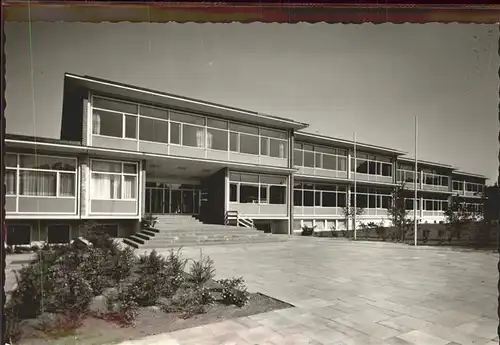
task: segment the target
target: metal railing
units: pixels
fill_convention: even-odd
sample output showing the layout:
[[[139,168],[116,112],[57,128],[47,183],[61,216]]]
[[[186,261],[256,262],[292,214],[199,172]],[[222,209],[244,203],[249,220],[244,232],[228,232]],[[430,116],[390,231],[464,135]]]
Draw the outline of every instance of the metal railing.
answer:
[[[225,225],[233,225],[240,226],[248,228],[255,228],[254,224],[253,219],[245,217],[240,216],[238,212],[239,211],[232,210],[234,211],[226,211],[224,221]]]

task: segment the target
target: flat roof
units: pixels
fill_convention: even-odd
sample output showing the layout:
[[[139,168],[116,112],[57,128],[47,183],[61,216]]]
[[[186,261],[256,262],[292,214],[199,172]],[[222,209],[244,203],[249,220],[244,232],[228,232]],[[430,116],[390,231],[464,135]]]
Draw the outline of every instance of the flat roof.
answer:
[[[454,170],[457,168],[453,166],[446,164],[434,162],[418,159],[418,164],[419,164],[438,167]],[[415,162],[415,158],[413,157],[399,157],[399,160],[405,162],[409,162],[413,163]]]
[[[65,73],[65,80],[68,80],[88,90],[109,95],[114,95],[118,97],[124,97],[138,101],[142,101],[158,105],[162,105],[180,109],[188,110],[209,115],[220,116],[232,120],[247,122],[284,129],[292,129],[296,130],[303,129],[309,126],[308,124],[284,118],[214,103],[149,89],[94,77]]]
[[[488,180],[489,178],[481,174],[470,173],[461,171],[453,171],[453,174],[456,175],[463,176],[474,177],[482,179],[484,179]]]
[[[338,145],[349,148],[354,147],[354,141],[336,138],[317,134],[300,131],[297,131],[295,137],[299,140],[311,140],[315,143],[327,145]],[[364,143],[356,142],[356,147],[362,149],[369,150],[381,153],[388,153],[398,155],[403,155],[408,153],[406,152],[390,148],[374,145]]]

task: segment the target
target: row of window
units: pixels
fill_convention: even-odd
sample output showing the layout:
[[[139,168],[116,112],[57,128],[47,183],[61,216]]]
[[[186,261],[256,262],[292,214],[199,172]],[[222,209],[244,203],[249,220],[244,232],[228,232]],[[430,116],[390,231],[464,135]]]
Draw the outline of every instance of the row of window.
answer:
[[[77,176],[77,161],[73,158],[64,158],[40,155],[14,154],[7,153],[5,156],[5,183],[7,195],[38,196],[71,197],[75,197],[77,188],[76,180]]]
[[[357,159],[351,158],[351,171],[362,174],[375,175],[388,177],[392,177],[392,163],[382,162],[370,160],[355,158]]]
[[[230,184],[230,188],[229,192],[230,196],[230,202],[242,203],[265,204],[286,204],[286,177],[266,175],[239,173],[231,172],[229,176]]]
[[[286,132],[235,123],[227,121],[214,119],[202,116],[118,101],[114,101],[98,97],[93,97],[92,128],[92,134],[98,135],[163,143],[167,143],[185,146],[260,155],[282,158],[288,158],[288,136]]]
[[[5,175],[6,195],[57,197],[75,197],[77,192],[77,159],[39,155],[15,154],[6,154],[6,171]],[[90,193],[92,199],[110,200],[117,199],[137,199],[138,168],[136,163],[130,163],[96,160],[92,160],[91,171]]]
[[[445,200],[422,199],[423,210],[426,211],[446,211],[448,208],[448,202],[449,201]],[[405,198],[405,206],[406,210],[414,210],[414,198]],[[421,210],[421,200],[417,198],[417,210]]]
[[[31,245],[31,233],[32,229],[30,225],[26,224],[14,224],[12,225],[6,225],[6,241],[8,246],[15,245]],[[71,228],[69,224],[49,224],[47,227],[47,233],[46,242],[50,244],[62,244],[69,243],[71,239]],[[118,224],[104,224],[99,226],[99,230],[107,234],[112,237],[118,237]]]

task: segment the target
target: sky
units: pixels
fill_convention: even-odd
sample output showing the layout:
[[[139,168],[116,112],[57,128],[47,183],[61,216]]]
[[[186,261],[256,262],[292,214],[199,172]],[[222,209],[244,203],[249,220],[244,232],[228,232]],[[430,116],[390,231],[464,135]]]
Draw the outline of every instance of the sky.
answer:
[[[65,72],[88,75],[203,100],[288,118],[311,124],[306,131],[351,140],[356,132],[357,141],[403,150],[413,157],[415,150],[415,116],[418,117],[418,155],[420,159],[453,165],[464,171],[487,175],[490,185],[496,181],[498,168],[499,132],[498,109],[499,85],[498,26],[472,24],[367,24],[359,25],[329,24],[233,24],[69,23],[32,23],[30,32],[29,23],[6,23],[6,113],[8,133],[59,138],[62,106],[63,76]]]

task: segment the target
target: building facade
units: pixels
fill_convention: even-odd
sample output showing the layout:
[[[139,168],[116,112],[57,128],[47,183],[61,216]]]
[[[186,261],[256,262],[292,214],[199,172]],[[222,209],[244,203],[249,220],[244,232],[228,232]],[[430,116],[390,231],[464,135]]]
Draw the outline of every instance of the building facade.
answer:
[[[82,234],[82,224],[88,221],[100,223],[112,236],[125,237],[138,230],[142,216],[147,213],[194,215],[205,223],[222,224],[234,223],[282,234],[290,234],[304,226],[315,226],[318,231],[343,230],[352,226],[342,211],[349,204],[364,208],[364,213],[358,217],[358,222],[388,222],[387,211],[393,188],[404,182],[408,193],[408,209],[413,209],[413,189],[417,183],[418,195],[417,205],[420,222],[436,223],[444,220],[444,211],[451,195],[459,195],[470,208],[480,210],[486,177],[462,172],[450,166],[420,161],[416,175],[413,162],[398,150],[332,138],[303,132],[307,124],[285,119],[85,76],[65,74],[60,140],[24,137],[13,135],[7,137],[5,163],[7,238],[8,244],[26,244],[45,241],[53,243],[66,242]]]

